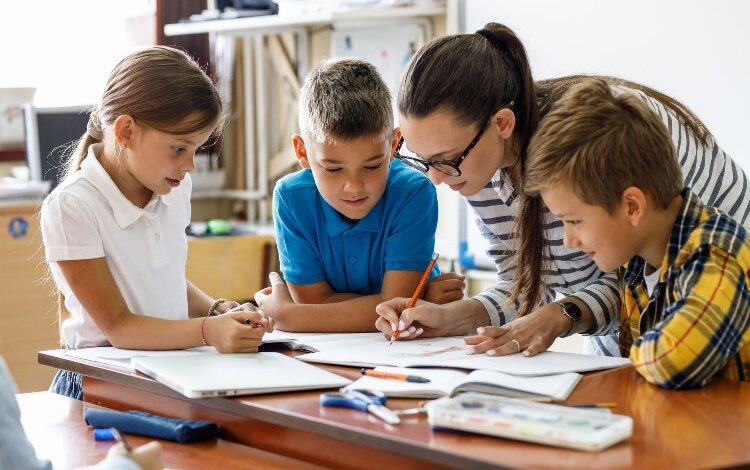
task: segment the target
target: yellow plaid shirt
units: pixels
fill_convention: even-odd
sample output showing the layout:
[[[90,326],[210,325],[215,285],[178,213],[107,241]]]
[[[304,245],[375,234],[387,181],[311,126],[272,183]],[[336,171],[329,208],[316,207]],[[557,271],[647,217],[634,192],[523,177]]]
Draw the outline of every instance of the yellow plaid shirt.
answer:
[[[736,380],[750,381],[750,241],[744,228],[728,216],[714,208],[703,205],[698,197],[686,189],[682,194],[684,200],[680,214],[675,222],[660,272],[659,281],[649,298],[644,279],[645,260],[637,256],[618,270],[622,308],[622,319],[619,339],[622,356],[631,358],[637,371],[650,382],[671,389],[702,387],[715,376]]]

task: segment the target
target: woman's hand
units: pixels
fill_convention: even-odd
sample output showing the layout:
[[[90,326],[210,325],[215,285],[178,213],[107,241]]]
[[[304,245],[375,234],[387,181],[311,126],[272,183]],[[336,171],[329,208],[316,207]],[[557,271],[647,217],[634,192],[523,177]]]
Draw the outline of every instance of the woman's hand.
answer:
[[[465,287],[465,277],[454,273],[445,273],[435,278],[428,283],[424,299],[428,302],[438,304],[443,304],[459,300],[463,298],[463,291]]]
[[[240,353],[257,352],[262,340],[263,333],[272,331],[274,327],[274,321],[256,310],[252,304],[245,303],[222,315],[205,319],[204,330],[205,338],[209,345],[213,346],[221,353]]]
[[[393,336],[393,331],[398,330],[398,339],[413,339],[420,336],[427,337],[445,336],[450,333],[450,329],[453,325],[447,320],[449,316],[447,307],[420,300],[411,308],[407,308],[410,299],[401,297],[379,304],[375,309],[379,316],[374,326],[389,339]]]
[[[485,353],[491,356],[507,355],[522,352],[524,356],[532,356],[547,350],[558,336],[566,332],[570,326],[571,320],[564,314],[561,306],[555,302],[543,306],[526,316],[514,320],[500,327],[487,326],[478,328],[477,335],[465,337],[465,342],[474,347],[469,349],[467,353],[474,354]]]

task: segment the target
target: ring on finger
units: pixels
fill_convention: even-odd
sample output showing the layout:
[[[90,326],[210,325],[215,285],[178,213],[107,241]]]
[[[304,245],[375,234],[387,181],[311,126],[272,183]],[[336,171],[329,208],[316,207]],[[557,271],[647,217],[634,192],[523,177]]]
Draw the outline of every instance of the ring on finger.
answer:
[[[519,342],[515,339],[512,339],[511,342],[515,343],[517,347],[517,349],[516,353],[517,353],[521,351],[521,347]]]

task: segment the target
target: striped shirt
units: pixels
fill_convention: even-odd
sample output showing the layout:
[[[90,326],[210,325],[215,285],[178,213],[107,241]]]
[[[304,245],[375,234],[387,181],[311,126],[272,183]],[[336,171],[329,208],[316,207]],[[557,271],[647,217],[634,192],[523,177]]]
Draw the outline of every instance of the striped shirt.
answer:
[[[619,355],[618,338],[620,302],[615,273],[605,274],[598,270],[594,262],[580,250],[567,248],[563,244],[563,223],[545,208],[543,230],[547,248],[544,256],[546,267],[543,274],[547,289],[544,296],[546,302],[553,300],[556,293],[575,296],[588,305],[593,313],[594,327],[586,333],[585,352],[603,355]],[[674,113],[659,102],[636,90],[620,88],[640,97],[661,117],[672,138],[683,173],[686,187],[691,187],[704,203],[718,208],[750,228],[750,198],[748,194],[748,176],[710,137],[707,145],[702,144],[686,125],[679,121]],[[488,254],[497,267],[497,281],[494,286],[474,297],[484,305],[492,325],[501,325],[513,319],[519,306],[509,302],[515,270],[514,257],[517,249],[512,238],[518,207],[518,195],[509,178],[499,170],[487,185],[475,195],[466,198],[476,215],[476,221],[484,238],[489,241]]]
[[[646,291],[643,272],[646,261],[637,256],[619,270],[622,305],[621,310],[620,350],[623,356],[630,356],[637,371],[650,382],[666,388],[691,388],[704,386],[715,376],[736,380],[750,381],[750,239],[746,230],[736,221],[714,208],[705,205],[688,190],[684,190],[681,211],[674,224],[660,271],[659,280],[650,296]]]

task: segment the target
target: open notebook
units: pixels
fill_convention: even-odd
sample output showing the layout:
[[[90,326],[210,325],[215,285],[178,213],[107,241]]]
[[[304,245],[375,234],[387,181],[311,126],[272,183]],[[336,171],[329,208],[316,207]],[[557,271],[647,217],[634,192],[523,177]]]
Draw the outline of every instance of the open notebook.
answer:
[[[391,397],[432,398],[451,396],[464,392],[475,392],[517,398],[547,398],[561,401],[565,401],[583,376],[577,373],[566,373],[532,377],[516,376],[489,370],[476,370],[470,373],[446,369],[429,369],[378,367],[374,371],[384,371],[415,375],[429,379],[430,383],[417,383],[364,376],[345,388],[347,389],[380,391]]]
[[[135,357],[132,361],[136,369],[189,398],[197,398],[257,394],[314,389],[337,388],[350,384],[350,380],[319,368],[296,360],[279,353],[262,352],[247,354],[208,354],[149,357]]]

